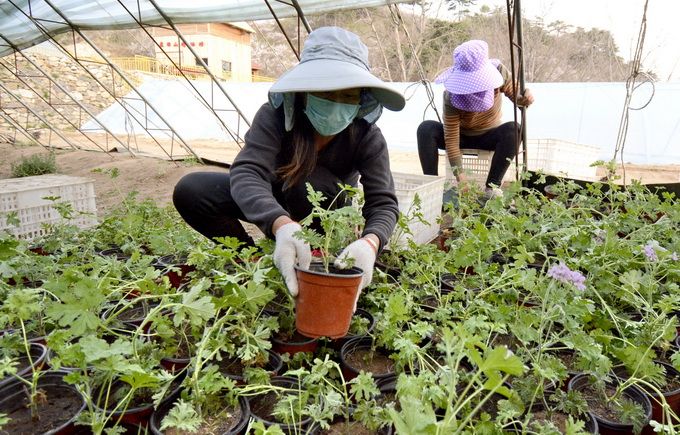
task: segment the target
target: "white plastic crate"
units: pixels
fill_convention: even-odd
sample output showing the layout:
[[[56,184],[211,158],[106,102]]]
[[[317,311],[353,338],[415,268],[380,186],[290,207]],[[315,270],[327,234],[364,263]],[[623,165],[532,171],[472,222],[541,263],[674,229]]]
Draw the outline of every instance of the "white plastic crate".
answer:
[[[495,151],[490,151],[475,149],[461,149],[463,170],[464,174],[472,181],[484,188],[486,181],[493,156]],[[502,181],[505,182],[511,182],[515,180],[515,165],[513,161],[510,165]],[[447,174],[447,181],[453,182],[454,178],[452,171],[448,169]]]
[[[547,174],[585,180],[595,180],[597,168],[589,165],[599,159],[600,151],[599,147],[574,143],[557,139],[529,139],[527,147],[527,168],[532,171],[541,170]],[[462,157],[463,171],[470,179],[483,186],[486,181],[494,152],[474,149],[461,149]],[[515,180],[515,164],[513,160],[504,177],[502,182],[511,182]],[[452,171],[446,170],[447,182],[453,183]],[[519,156],[520,165],[523,157]]]
[[[400,213],[407,215],[411,209],[417,194],[420,201],[420,210],[426,223],[416,220],[409,223],[409,229],[413,235],[401,235],[394,242],[400,245],[406,244],[408,239],[412,239],[415,243],[420,244],[428,243],[436,237],[439,231],[438,219],[441,214],[445,177],[400,173],[392,173],[395,185],[395,190],[398,201]]]
[[[597,167],[589,166],[600,158],[600,148],[597,146],[587,145],[556,139],[549,138],[545,139],[529,139],[527,147],[528,151],[528,170],[541,170],[548,174],[584,180],[596,180]]]
[[[97,224],[96,213],[96,199],[93,180],[84,178],[50,174],[46,175],[8,179],[0,180],[0,231],[6,230],[19,238],[31,239],[47,234],[44,224],[55,224],[65,222],[54,206],[55,203],[67,203],[71,205],[73,212],[73,218],[67,222],[81,228],[86,228]],[[16,213],[19,222],[17,226],[7,223],[7,217],[12,211]],[[60,197],[53,201],[46,197]]]

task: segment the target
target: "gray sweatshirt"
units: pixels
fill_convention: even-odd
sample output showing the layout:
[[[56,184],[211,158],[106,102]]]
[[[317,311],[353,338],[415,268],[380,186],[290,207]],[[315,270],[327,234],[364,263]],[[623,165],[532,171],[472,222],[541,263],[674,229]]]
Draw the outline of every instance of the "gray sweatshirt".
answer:
[[[245,137],[245,145],[237,156],[230,170],[231,178],[231,194],[248,221],[256,225],[269,237],[273,237],[271,229],[275,219],[282,215],[291,216],[276,200],[273,193],[273,186],[280,186],[282,181],[275,171],[287,164],[291,146],[284,131],[283,110],[276,110],[267,102],[258,111]],[[317,164],[325,168],[349,185],[360,175],[365,197],[365,202],[362,212],[366,222],[363,234],[373,233],[379,237],[382,248],[386,244],[395,226],[399,211],[390,168],[387,144],[379,128],[362,120],[354,120],[357,133],[355,142],[349,143],[346,135],[338,134],[318,155]]]

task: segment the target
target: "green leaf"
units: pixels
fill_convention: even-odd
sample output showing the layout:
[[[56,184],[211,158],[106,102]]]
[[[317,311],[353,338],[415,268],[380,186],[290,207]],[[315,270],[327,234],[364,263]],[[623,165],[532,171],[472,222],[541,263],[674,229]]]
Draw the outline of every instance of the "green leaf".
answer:
[[[182,431],[195,432],[199,429],[202,422],[202,419],[197,411],[193,407],[191,404],[180,398],[163,419],[160,429],[164,430],[172,428]]]
[[[493,349],[487,355],[478,368],[483,372],[488,375],[498,371],[517,376],[522,374],[524,371],[524,367],[521,360],[511,351],[505,346],[501,346]]]
[[[435,435],[437,432],[437,419],[431,405],[428,406],[420,400],[411,396],[400,397],[401,411],[397,412],[394,408],[389,408],[389,413],[395,426],[397,433],[403,434],[424,435]]]

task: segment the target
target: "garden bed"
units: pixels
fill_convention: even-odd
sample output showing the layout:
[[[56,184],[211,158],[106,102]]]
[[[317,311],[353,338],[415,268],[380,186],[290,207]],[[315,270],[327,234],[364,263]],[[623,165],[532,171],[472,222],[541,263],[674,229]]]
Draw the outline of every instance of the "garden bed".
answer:
[[[449,210],[446,224],[455,229],[442,244],[410,244],[383,258],[401,271],[396,277],[375,269],[372,284],[363,291],[357,306],[371,317],[350,330],[353,340],[317,340],[303,350],[271,355],[278,339],[295,335],[295,305],[272,261],[272,243],[262,239],[255,248],[242,248],[234,239],[216,245],[187,228],[174,211],[130,196],[90,231],[68,226],[54,227],[46,238],[29,243],[0,234],[0,386],[20,380],[30,412],[59,390],[40,388],[40,378],[51,369],[70,368],[64,380],[86,403],[76,423],[98,434],[115,425],[149,426],[150,413],[129,421],[127,412],[150,403],[152,409],[163,409],[158,426],[173,433],[207,427],[237,427],[244,417],[249,431],[275,423],[335,433],[329,426],[342,420],[373,433],[470,433],[524,427],[543,433],[580,432],[592,426],[584,391],[567,390],[568,380],[583,372],[605,384],[606,409],[625,412],[625,422],[635,428],[646,425],[645,412],[623,394],[632,385],[658,402],[652,424],[676,422],[677,404],[663,393],[677,387],[660,362],[680,364],[675,342],[680,306],[680,207],[674,197],[649,193],[640,185],[623,190],[611,184],[580,186],[566,182],[556,187],[550,200],[540,191],[511,186],[502,197],[481,204],[472,191],[459,198],[459,206]],[[180,287],[157,265],[159,258],[172,254],[187,264]],[[357,339],[368,345],[348,361],[360,369],[350,375],[340,354]],[[259,397],[274,398],[261,418],[254,418],[245,404]],[[46,362],[36,362],[33,342],[45,343],[50,352]],[[627,378],[615,383],[614,367],[625,367]],[[293,379],[285,388],[273,381],[278,374]],[[182,365],[163,366],[164,359],[184,357]],[[380,389],[388,370],[392,390]],[[370,355],[380,355],[380,366],[368,365]],[[102,250],[116,248],[116,256],[98,255]],[[538,403],[551,411],[528,412]],[[669,423],[667,433],[677,431]]]

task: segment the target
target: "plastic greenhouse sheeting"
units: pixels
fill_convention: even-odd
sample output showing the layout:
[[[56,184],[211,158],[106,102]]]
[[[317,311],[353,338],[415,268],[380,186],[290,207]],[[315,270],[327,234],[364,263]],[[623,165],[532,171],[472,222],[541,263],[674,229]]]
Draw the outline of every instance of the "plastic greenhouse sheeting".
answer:
[[[528,139],[554,139],[599,147],[601,160],[612,159],[625,95],[625,83],[536,83],[528,85],[537,99],[527,112]],[[680,163],[680,90],[680,83],[657,83],[654,96],[648,106],[638,111],[631,111],[624,161],[643,164],[659,164]],[[148,78],[137,90],[153,104],[184,139],[210,139],[230,141],[230,137],[208,109],[201,104],[188,83]],[[377,124],[381,129],[390,149],[417,152],[416,129],[424,119],[437,119],[433,110],[429,108],[425,87],[417,83],[392,83],[407,96],[407,104],[401,112],[384,111]],[[267,101],[267,92],[271,83],[224,83],[225,88],[248,120],[252,120],[259,107]],[[96,118],[116,134],[142,133],[141,120],[133,121],[117,103],[99,114]],[[512,103],[504,97],[503,117],[505,121],[513,120]],[[436,106],[441,114],[443,88],[439,85],[433,85]],[[210,96],[210,83],[201,81],[193,83],[204,96]],[[230,128],[236,129],[237,116],[221,115]],[[216,95],[215,107],[229,107],[226,99],[221,95]],[[646,100],[645,90],[641,88],[633,100],[633,105],[641,105],[638,99]],[[149,122],[153,125],[164,127],[159,119],[149,115]],[[143,113],[142,101],[128,100],[130,104],[139,104],[138,110]],[[96,129],[98,125],[90,120],[83,128]]]
[[[35,45],[47,39],[46,35],[37,29],[35,25],[26,15],[30,13],[50,35],[55,35],[69,30],[69,26],[57,12],[61,12],[76,27],[86,30],[133,28],[139,26],[131,15],[144,24],[157,25],[166,24],[165,20],[149,0],[47,0],[16,0],[8,1],[0,0],[0,34],[10,42],[0,39],[0,57],[14,52],[12,46],[22,49]],[[176,24],[186,23],[231,22],[272,19],[272,15],[264,0],[154,0],[160,9]],[[405,2],[403,0],[297,0],[304,14],[314,14],[339,10],[379,6]],[[279,18],[296,16],[295,8],[277,1],[270,1],[271,6]]]

